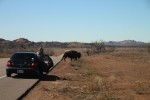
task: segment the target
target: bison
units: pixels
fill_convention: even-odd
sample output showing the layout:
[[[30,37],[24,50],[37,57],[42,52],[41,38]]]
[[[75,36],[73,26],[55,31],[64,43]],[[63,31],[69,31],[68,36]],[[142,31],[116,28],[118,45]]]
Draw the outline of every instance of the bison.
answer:
[[[81,57],[81,53],[73,50],[69,51],[66,51],[63,56],[62,61],[64,58],[64,62],[67,57],[71,59],[71,62],[73,58],[74,59],[76,60],[80,58]]]

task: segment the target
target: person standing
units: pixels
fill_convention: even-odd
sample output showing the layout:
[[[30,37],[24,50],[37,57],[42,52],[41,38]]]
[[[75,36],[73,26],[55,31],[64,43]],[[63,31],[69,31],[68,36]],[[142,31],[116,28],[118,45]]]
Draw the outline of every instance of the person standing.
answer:
[[[44,52],[44,50],[42,46],[41,46],[38,51],[37,54],[40,59],[43,60]]]

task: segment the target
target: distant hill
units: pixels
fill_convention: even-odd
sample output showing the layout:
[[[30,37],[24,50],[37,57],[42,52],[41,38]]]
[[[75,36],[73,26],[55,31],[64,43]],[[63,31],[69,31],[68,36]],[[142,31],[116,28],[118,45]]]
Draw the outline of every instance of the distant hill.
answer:
[[[7,40],[0,38],[0,51],[12,51],[10,50],[14,51],[18,51],[22,50],[27,51],[25,50],[35,51],[36,49],[36,52],[38,48],[42,46],[45,48],[59,47],[62,48],[70,48],[75,47],[73,48],[79,47],[83,47],[89,44],[84,43],[74,42],[62,42],[64,43],[60,42],[53,42],[55,41],[49,42],[34,42],[24,38],[19,38],[12,41]]]
[[[27,39],[23,38],[18,38],[20,39],[13,40],[13,42],[20,43],[27,43],[31,42]]]
[[[121,46],[139,46],[147,44],[146,43],[138,41],[132,40],[125,40],[121,41],[117,41],[119,42],[113,41],[105,42],[106,45]]]
[[[88,43],[74,42],[53,42],[55,41],[49,42],[34,42],[24,38],[19,38],[15,40],[12,41],[8,40],[7,40],[0,38],[0,50],[6,50],[11,49],[9,50],[13,49],[22,50],[31,49],[29,50],[34,50],[40,47],[40,46],[44,46],[44,48],[58,47],[65,48],[74,48],[87,47],[91,47],[92,45],[92,43]],[[125,40],[123,41],[113,41],[105,42],[106,47],[107,46],[111,46],[109,45],[114,46],[142,46],[146,44],[146,43],[138,41],[132,40]]]

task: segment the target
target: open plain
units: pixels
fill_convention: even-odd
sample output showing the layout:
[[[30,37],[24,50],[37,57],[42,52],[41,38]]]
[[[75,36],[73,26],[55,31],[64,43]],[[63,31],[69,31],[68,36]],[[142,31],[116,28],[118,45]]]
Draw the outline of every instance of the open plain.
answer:
[[[150,96],[150,55],[146,52],[145,52],[130,50],[131,51],[126,51],[110,53],[104,53],[87,56],[83,56],[82,58],[77,61],[72,61],[71,63],[70,59],[68,59],[66,61],[62,61],[57,65],[55,69],[54,69],[46,76],[41,79],[41,80],[34,89],[29,92],[23,99],[26,100],[94,100],[145,100],[149,100]]]

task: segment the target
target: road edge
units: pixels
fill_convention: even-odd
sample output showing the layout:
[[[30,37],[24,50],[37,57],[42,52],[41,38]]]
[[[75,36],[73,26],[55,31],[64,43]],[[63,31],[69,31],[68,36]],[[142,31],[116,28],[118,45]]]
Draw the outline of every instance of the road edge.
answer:
[[[41,78],[36,81],[38,82],[36,82],[29,88],[19,97],[18,98],[17,100],[22,100],[34,87],[41,81],[42,77]],[[61,58],[60,61],[57,62],[50,70],[47,74],[55,68],[62,60]],[[61,56],[61,55],[60,54],[60,56]]]

